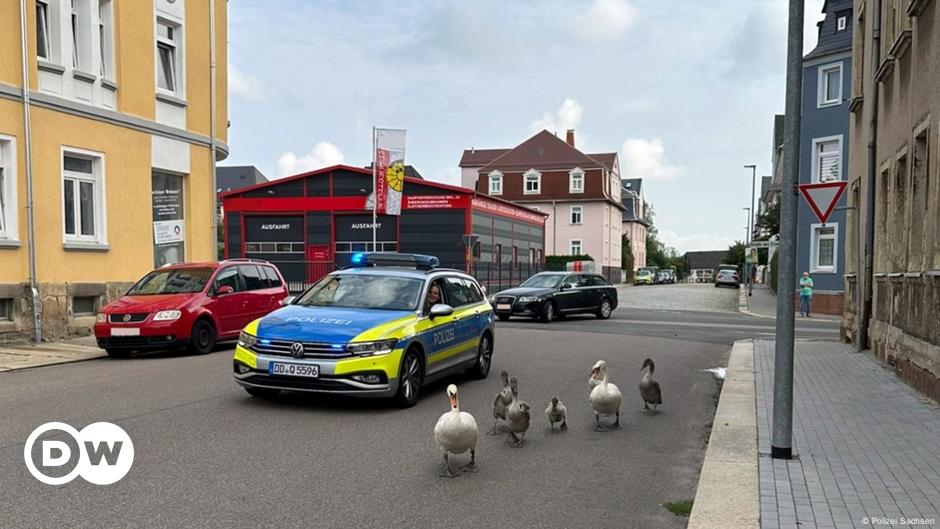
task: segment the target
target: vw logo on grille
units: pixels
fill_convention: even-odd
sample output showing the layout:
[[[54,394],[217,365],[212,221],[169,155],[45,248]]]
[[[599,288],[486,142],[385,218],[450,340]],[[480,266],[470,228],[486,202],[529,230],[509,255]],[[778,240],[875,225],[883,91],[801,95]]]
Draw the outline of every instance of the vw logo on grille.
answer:
[[[296,358],[300,358],[304,356],[305,349],[303,343],[296,342],[291,345],[290,351],[292,356]]]
[[[124,314],[123,318],[123,322],[127,323],[128,322],[131,320],[131,314]]]

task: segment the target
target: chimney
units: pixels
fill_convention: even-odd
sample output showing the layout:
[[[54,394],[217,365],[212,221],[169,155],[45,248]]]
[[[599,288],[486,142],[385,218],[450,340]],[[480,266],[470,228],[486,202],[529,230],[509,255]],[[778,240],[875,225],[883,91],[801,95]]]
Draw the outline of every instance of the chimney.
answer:
[[[575,146],[575,130],[573,129],[567,129],[566,139],[566,143],[570,145],[570,146],[574,148]]]

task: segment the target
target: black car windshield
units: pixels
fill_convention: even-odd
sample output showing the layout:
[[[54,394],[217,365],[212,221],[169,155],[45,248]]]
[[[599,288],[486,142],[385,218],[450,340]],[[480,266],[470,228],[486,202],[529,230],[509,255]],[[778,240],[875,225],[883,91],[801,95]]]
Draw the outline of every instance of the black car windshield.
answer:
[[[534,288],[557,288],[565,276],[554,274],[538,274],[531,277],[520,285],[521,287]]]
[[[178,269],[169,269],[152,271],[139,281],[128,291],[127,295],[152,295],[192,293],[201,292],[205,287],[214,270],[210,268],[182,268]]]
[[[349,308],[366,308],[390,310],[417,310],[418,302],[424,281],[416,278],[362,274],[358,273],[328,276],[316,284],[298,298],[294,303],[298,305],[311,306],[327,306]]]

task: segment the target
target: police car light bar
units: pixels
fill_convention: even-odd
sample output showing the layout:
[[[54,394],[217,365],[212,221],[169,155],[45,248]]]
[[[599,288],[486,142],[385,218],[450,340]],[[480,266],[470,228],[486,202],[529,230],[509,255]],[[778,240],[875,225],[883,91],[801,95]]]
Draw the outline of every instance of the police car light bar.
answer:
[[[437,257],[433,256],[417,254],[393,253],[354,253],[350,260],[351,266],[356,267],[379,266],[404,267],[410,267],[427,270],[435,268],[439,266],[439,261]]]

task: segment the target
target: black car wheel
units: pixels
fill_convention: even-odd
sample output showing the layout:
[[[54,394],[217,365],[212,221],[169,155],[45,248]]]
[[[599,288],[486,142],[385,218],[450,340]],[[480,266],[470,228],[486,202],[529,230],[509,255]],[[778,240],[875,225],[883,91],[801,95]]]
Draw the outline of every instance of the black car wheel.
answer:
[[[510,319],[510,315],[506,314],[498,314],[497,316],[500,321],[507,321]]]
[[[190,342],[190,350],[197,354],[208,354],[214,349],[216,342],[216,335],[215,330],[211,323],[203,319],[196,322],[192,330]]]
[[[131,353],[131,351],[127,349],[121,349],[105,348],[105,352],[107,353],[109,357],[114,358],[127,358]]]
[[[610,318],[612,311],[612,304],[610,300],[605,297],[601,302],[597,310],[596,315],[598,319],[606,320]]]
[[[281,393],[280,389],[269,388],[251,387],[245,387],[246,392],[252,396],[258,398],[268,399],[273,398],[277,396]]]
[[[418,399],[423,381],[423,368],[418,354],[415,349],[409,349],[405,354],[402,360],[399,377],[399,387],[395,399],[398,405],[403,408],[407,408],[415,405]]]
[[[554,302],[550,301],[544,303],[541,309],[540,316],[540,320],[544,323],[549,323],[555,319],[556,315],[556,308]]]
[[[482,335],[479,343],[477,359],[475,365],[468,371],[474,378],[483,379],[487,377],[490,370],[493,350],[493,344],[491,335],[487,332]]]

